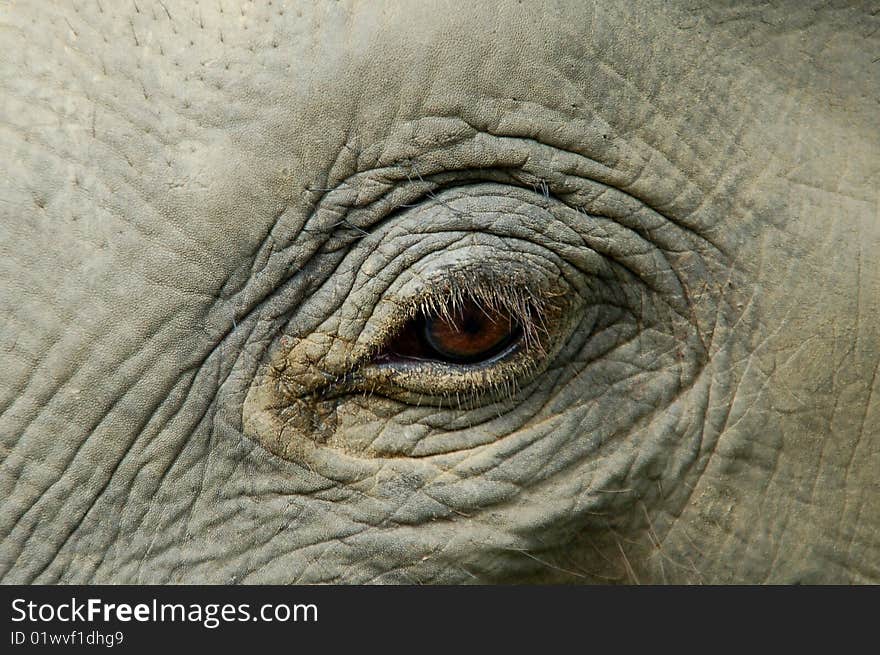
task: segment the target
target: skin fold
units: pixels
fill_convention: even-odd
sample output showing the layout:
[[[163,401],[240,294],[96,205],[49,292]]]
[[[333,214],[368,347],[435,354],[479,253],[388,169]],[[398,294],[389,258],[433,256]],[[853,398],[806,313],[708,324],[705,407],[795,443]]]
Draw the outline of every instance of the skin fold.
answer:
[[[8,583],[480,583],[491,582],[754,583],[880,583],[880,42],[876,3],[732,2],[211,2],[77,0],[70,2],[9,2],[0,7],[0,148],[6,173],[0,182],[0,577]],[[438,361],[405,330],[465,305],[510,318],[514,336],[482,363]]]

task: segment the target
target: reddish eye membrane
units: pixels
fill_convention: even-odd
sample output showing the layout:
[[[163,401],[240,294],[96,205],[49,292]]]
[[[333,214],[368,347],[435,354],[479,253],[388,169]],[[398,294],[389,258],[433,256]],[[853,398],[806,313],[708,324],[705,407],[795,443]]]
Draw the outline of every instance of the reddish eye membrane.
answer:
[[[501,309],[485,307],[468,299],[440,315],[420,315],[411,320],[398,334],[387,349],[387,354],[397,358],[432,360],[462,364],[472,364],[487,361],[506,351],[519,340],[522,333],[521,327],[513,316]]]

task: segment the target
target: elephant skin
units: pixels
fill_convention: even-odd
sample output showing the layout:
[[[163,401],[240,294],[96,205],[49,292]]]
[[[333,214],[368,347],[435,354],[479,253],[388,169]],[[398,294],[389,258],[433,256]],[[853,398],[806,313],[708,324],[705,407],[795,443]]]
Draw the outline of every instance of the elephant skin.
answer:
[[[777,2],[218,2],[6,2],[0,10],[3,177],[0,184],[0,575],[6,583],[456,583],[489,582],[756,583],[880,583],[880,18],[875,3]],[[505,315],[512,347],[474,363],[399,353],[412,321],[435,321],[461,304]]]

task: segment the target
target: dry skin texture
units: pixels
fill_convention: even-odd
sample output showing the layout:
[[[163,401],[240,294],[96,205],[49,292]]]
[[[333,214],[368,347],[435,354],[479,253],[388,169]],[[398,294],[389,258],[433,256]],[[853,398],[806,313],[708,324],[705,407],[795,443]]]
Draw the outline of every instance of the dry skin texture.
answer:
[[[3,582],[469,583],[473,582],[880,583],[880,74],[880,17],[875,3],[777,2],[209,2],[76,0],[53,3],[22,0],[0,6],[0,154],[7,172],[0,181],[0,572]],[[510,323],[454,332],[467,308]]]

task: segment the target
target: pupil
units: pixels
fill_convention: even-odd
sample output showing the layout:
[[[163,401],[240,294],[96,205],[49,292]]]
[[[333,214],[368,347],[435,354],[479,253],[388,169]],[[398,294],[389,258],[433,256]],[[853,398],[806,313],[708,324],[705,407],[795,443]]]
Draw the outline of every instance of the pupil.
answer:
[[[466,317],[463,322],[463,331],[472,334],[478,334],[484,327],[479,320],[473,317]]]

